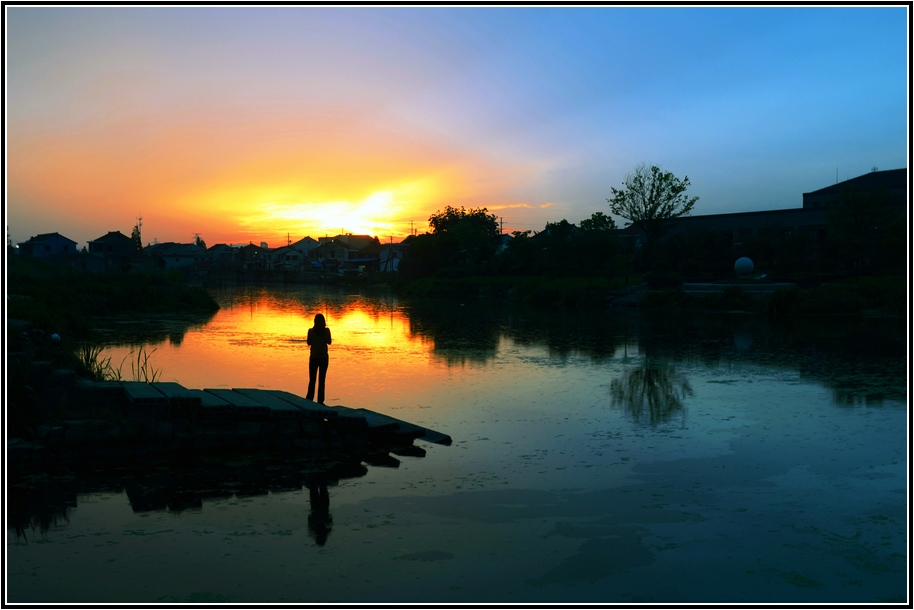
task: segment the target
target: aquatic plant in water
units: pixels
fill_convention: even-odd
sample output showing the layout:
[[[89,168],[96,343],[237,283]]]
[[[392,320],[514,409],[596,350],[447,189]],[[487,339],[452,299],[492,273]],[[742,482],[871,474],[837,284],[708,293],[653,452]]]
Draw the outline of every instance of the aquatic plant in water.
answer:
[[[131,350],[122,360],[118,367],[112,366],[110,357],[102,358],[101,353],[104,348],[100,345],[85,342],[78,344],[75,356],[94,381],[124,381],[123,368],[127,358],[136,353]],[[136,360],[131,362],[131,381],[154,382],[160,377],[161,372],[151,366],[150,361],[151,356],[157,349],[147,353],[145,348],[141,348],[136,354]]]
[[[112,367],[110,357],[102,359],[101,354],[103,347],[100,345],[87,342],[79,342],[75,350],[75,355],[79,363],[91,377],[94,381],[99,381],[120,380],[120,372]]]
[[[136,363],[131,362],[132,381],[155,382],[160,375],[160,371],[155,369],[148,363],[151,356],[156,350],[156,347],[151,352],[147,353],[143,347],[137,353]],[[128,356],[133,353],[131,351]]]

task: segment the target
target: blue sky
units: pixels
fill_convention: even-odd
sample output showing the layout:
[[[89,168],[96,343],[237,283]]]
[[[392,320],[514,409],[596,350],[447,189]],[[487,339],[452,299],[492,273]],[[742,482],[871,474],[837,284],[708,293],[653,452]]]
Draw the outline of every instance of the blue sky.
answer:
[[[607,196],[638,163],[656,164],[692,181],[689,193],[699,197],[693,215],[801,206],[802,194],[871,170],[907,167],[909,45],[907,7],[479,7],[148,7],[7,7],[7,212],[12,241],[55,230],[82,242],[116,229],[128,234],[138,214],[144,217],[145,238],[183,242],[199,231],[208,242],[270,241],[344,230],[400,238],[413,226],[425,231],[428,216],[446,205],[487,208],[504,220],[506,230],[541,229],[547,221],[580,221],[597,211],[608,213]]]

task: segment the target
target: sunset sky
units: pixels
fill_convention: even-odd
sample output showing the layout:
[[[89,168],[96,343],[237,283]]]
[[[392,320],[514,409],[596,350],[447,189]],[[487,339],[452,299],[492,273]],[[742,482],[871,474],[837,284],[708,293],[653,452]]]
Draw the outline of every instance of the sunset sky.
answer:
[[[209,244],[266,242],[273,248],[309,235],[371,234],[385,241],[428,230],[428,217],[446,206],[485,207],[502,221],[504,230],[541,230],[548,221],[579,222],[598,211],[609,213],[606,200],[637,163],[655,164],[691,181],[690,195],[699,196],[693,215],[802,206],[802,194],[872,170],[908,167],[908,9],[904,7],[587,7],[583,8],[409,7],[5,7],[6,12],[6,208],[9,239],[15,244],[39,233],[59,232],[81,244],[117,229],[128,236],[139,215],[143,219],[143,242],[191,242],[197,233]]]

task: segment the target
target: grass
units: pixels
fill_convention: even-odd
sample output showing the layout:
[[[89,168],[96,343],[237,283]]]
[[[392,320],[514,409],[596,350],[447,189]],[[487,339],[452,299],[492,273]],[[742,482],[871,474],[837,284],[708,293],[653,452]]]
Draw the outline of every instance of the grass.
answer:
[[[86,342],[82,342],[78,346],[75,355],[80,365],[90,378],[96,381],[129,381],[154,382],[160,377],[160,371],[151,366],[150,359],[155,350],[148,352],[142,347],[136,354],[136,359],[130,363],[131,373],[131,379],[125,379],[123,373],[124,364],[134,352],[130,351],[117,368],[112,365],[110,357],[102,358],[101,354],[103,347],[99,345]]]

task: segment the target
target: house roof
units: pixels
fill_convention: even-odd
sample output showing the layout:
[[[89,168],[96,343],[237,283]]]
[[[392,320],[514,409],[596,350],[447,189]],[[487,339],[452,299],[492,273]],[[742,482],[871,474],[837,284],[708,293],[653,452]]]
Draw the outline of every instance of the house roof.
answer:
[[[186,244],[170,242],[163,242],[145,247],[144,251],[148,253],[164,256],[198,256],[203,254],[204,250],[195,244]]]
[[[377,238],[367,235],[355,235],[347,234],[345,235],[339,235],[333,238],[333,240],[345,244],[353,249],[360,250],[378,242]]]
[[[288,254],[292,254],[300,256],[304,256],[303,252],[291,246],[283,246],[271,251],[271,255],[279,255],[284,256]]]
[[[47,241],[51,241],[58,238],[71,242],[74,244],[78,243],[56,232],[53,233],[41,234],[31,237],[25,242],[19,242],[28,244],[31,243],[38,243]]]
[[[268,252],[270,249],[261,248],[260,246],[252,244],[246,244],[248,245],[241,246],[239,250],[245,251],[264,252]]]
[[[109,231],[107,234],[89,242],[89,243],[112,242],[118,242],[116,241],[124,242],[125,240],[132,243],[132,239],[119,231]]]
[[[319,241],[314,239],[309,236],[307,236],[297,241],[292,243],[291,246],[299,250],[303,250],[307,251],[316,247],[321,243]]]
[[[802,194],[805,195],[820,195],[838,193],[848,188],[855,188],[859,190],[869,190],[879,188],[906,188],[907,180],[907,168],[879,171],[872,172],[814,191]]]

